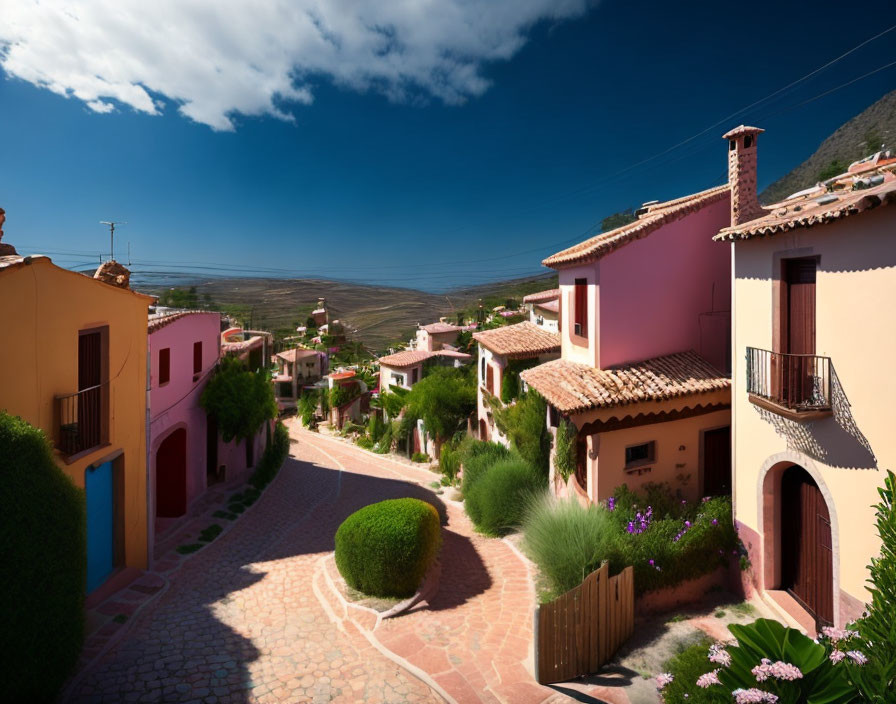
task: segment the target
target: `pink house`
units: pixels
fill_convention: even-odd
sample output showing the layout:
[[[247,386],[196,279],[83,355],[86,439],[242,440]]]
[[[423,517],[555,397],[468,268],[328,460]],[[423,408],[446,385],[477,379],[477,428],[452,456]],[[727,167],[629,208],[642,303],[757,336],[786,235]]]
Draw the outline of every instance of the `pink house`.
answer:
[[[216,368],[221,355],[220,314],[204,312],[187,312],[151,319],[148,324],[149,352],[150,356],[149,429],[150,520],[156,528],[150,534],[163,530],[176,518],[185,514],[190,504],[212,484],[244,474],[261,454],[265,440],[265,428],[250,443],[222,442],[214,419],[207,416],[199,403],[202,391]]]
[[[566,481],[552,471],[552,480],[557,493],[571,492],[591,501],[605,500],[623,482],[636,489],[647,482],[667,481],[685,498],[730,491],[730,417],[729,340],[731,264],[729,254],[713,244],[712,237],[729,221],[730,193],[727,185],[670,201],[649,203],[639,210],[635,221],[594,237],[547,258],[543,263],[559,272],[558,324],[560,332],[560,358],[524,371],[520,377],[550,403],[549,423],[554,433],[562,416],[576,428],[577,455],[575,474]]]

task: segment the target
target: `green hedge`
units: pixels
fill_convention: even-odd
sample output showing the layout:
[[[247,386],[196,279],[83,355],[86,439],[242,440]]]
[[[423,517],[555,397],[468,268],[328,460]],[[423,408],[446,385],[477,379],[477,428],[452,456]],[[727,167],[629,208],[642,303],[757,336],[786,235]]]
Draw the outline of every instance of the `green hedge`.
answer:
[[[467,513],[481,532],[491,535],[503,535],[517,528],[522,521],[526,506],[533,495],[544,487],[539,474],[530,464],[519,458],[509,458],[500,461],[488,468],[473,485],[465,496],[465,508]]]
[[[289,451],[289,434],[287,428],[282,423],[278,423],[275,429],[273,440],[265,450],[249,481],[256,489],[261,490],[274,478],[286,459]]]
[[[482,441],[468,438],[459,447],[460,460],[463,469],[461,490],[466,498],[472,487],[485,472],[493,465],[500,461],[513,457],[513,452],[499,443]]]
[[[339,527],[335,536],[335,556],[337,567],[348,585],[366,594],[383,597],[406,597],[415,593],[428,569],[435,559],[441,546],[441,531],[439,515],[432,505],[418,499],[403,498],[388,500],[369,505],[350,515]]]
[[[2,461],[0,541],[3,557],[3,587],[0,599],[0,621],[3,631],[0,659],[4,672],[2,701],[35,702],[53,701],[76,663],[84,640],[84,604],[86,584],[86,511],[84,494],[55,464],[50,445],[42,432],[19,418],[0,412],[0,457]]]

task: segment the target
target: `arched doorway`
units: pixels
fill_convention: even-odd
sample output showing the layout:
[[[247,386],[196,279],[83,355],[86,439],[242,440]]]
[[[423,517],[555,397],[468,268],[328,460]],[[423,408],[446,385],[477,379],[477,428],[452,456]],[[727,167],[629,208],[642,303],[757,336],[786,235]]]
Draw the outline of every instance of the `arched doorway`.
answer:
[[[832,624],[834,616],[833,587],[833,549],[830,512],[823,495],[815,481],[805,469],[798,465],[792,465],[785,470],[781,478],[780,522],[781,586],[792,594],[816,619],[819,626]]]
[[[179,428],[166,437],[159,447],[156,454],[156,515],[160,517],[175,517],[183,515],[186,511],[186,448],[187,436],[185,428]]]

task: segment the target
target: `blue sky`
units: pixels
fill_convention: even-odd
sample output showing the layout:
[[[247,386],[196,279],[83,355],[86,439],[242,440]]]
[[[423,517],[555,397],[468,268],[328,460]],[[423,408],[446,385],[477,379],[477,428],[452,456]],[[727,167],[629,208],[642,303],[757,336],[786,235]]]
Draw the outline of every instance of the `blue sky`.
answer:
[[[356,27],[371,27],[369,15],[350,25],[315,16],[312,25],[337,38],[321,49],[299,23],[278,35],[275,27],[288,25],[276,0],[270,15],[260,12],[256,25],[227,27],[181,16],[183,5],[163,3],[151,19],[140,17],[139,3],[110,26],[86,15],[72,26],[33,7],[0,30],[0,132],[3,136],[0,205],[7,210],[6,239],[24,253],[49,252],[61,265],[82,266],[108,250],[108,235],[98,220],[124,220],[116,253],[131,245],[135,273],[188,267],[204,273],[286,274],[395,284],[434,290],[538,272],[541,258],[590,234],[604,215],[648,200],[671,198],[722,183],[725,173],[724,130],[744,121],[767,129],[760,146],[760,188],[805,159],[833,129],[896,86],[895,65],[817,99],[812,99],[895,60],[896,31],[890,32],[798,85],[727,120],[723,118],[776,91],[887,28],[891,2],[868,2],[857,12],[846,12],[843,2],[795,7],[782,3],[650,3],[525,0],[492,3],[480,15],[433,17],[431,12],[376,18],[376,42],[360,37]],[[182,43],[140,28],[160,22],[186,27]],[[721,120],[722,124],[662,157],[656,155]]]

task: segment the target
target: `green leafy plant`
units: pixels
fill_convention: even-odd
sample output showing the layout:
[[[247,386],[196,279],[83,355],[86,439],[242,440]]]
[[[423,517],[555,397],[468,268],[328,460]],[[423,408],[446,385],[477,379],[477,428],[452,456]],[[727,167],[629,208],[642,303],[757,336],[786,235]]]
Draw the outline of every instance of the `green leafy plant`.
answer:
[[[698,686],[697,682],[700,677],[715,670],[719,665],[709,660],[709,648],[714,642],[710,639],[705,637],[686,647],[665,663],[664,670],[672,676],[672,681],[662,689],[662,697],[664,704],[732,704],[732,695],[719,686],[703,687]]]
[[[369,505],[350,515],[339,527],[335,536],[335,556],[337,567],[348,585],[366,594],[385,597],[406,597],[415,593],[427,570],[436,558],[441,545],[441,529],[438,511],[430,504],[414,498],[391,499]]]
[[[84,638],[84,606],[87,556],[86,539],[86,512],[84,492],[76,487],[55,463],[51,447],[43,432],[23,420],[0,411],[0,462],[3,471],[0,486],[3,509],[0,531],[3,559],[3,587],[0,591],[0,617],[4,635],[0,649],[4,671],[3,700],[13,702],[35,702],[54,701],[60,688],[76,664]]]
[[[539,473],[527,462],[518,457],[504,459],[490,467],[475,483],[465,495],[465,510],[480,531],[489,535],[500,536],[512,531],[521,524],[527,503],[543,486]]]
[[[272,387],[264,373],[251,372],[242,362],[234,358],[225,357],[203,391],[200,400],[201,405],[216,421],[223,438],[227,443],[233,439],[242,440],[253,437],[266,421],[275,418],[278,410]]]
[[[896,690],[896,590],[896,508],[893,503],[896,496],[896,477],[892,471],[888,471],[884,486],[878,489],[882,501],[876,506],[876,528],[882,544],[880,556],[872,559],[869,568],[870,576],[868,589],[871,598],[864,617],[855,624],[862,652],[868,657],[868,663],[861,667],[850,667],[850,677],[860,690],[865,701],[880,703],[890,701]]]
[[[201,531],[198,538],[199,542],[207,543],[213,541],[223,530],[219,524],[212,524]]]
[[[482,441],[471,438],[467,438],[461,445],[458,451],[461,458],[461,464],[463,469],[461,491],[466,498],[473,486],[486,472],[491,467],[498,462],[514,457],[514,452],[499,443]]]
[[[335,384],[329,391],[329,396],[328,400],[330,408],[340,408],[358,398],[361,394],[361,386],[356,382],[347,384]]]
[[[377,413],[372,413],[368,421],[367,432],[370,439],[375,445],[380,440],[385,432],[386,425],[381,416]]]
[[[547,485],[550,456],[551,439],[546,422],[547,404],[543,397],[534,390],[530,390],[514,404],[505,408],[497,408],[493,412],[497,427],[508,439],[519,454],[523,458],[539,471]]]
[[[282,423],[278,423],[275,429],[273,440],[265,450],[248,482],[259,492],[270,483],[280,469],[289,453],[289,431]],[[251,500],[254,501],[258,494]],[[229,507],[232,512],[234,509]]]
[[[515,400],[519,396],[521,387],[520,380],[520,373],[526,369],[533,367],[539,363],[537,358],[532,359],[518,360],[512,360],[507,364],[502,373],[501,395],[501,402],[508,404]],[[544,425],[544,417],[542,420]]]
[[[561,419],[556,432],[554,463],[556,469],[565,482],[576,471],[576,428],[565,419]]]
[[[418,463],[427,463],[430,461],[430,457],[426,453],[420,452],[416,452],[411,456],[412,461]]]
[[[443,475],[443,479],[447,479],[449,484],[454,482],[457,476],[460,466],[461,459],[459,451],[449,444],[447,444],[442,447],[439,463],[439,469]]]
[[[442,443],[458,431],[474,411],[476,404],[476,391],[475,382],[470,374],[461,369],[451,368],[437,368],[413,387],[407,397],[405,413],[407,418],[422,419],[429,434],[433,437],[436,458],[438,459]]]

